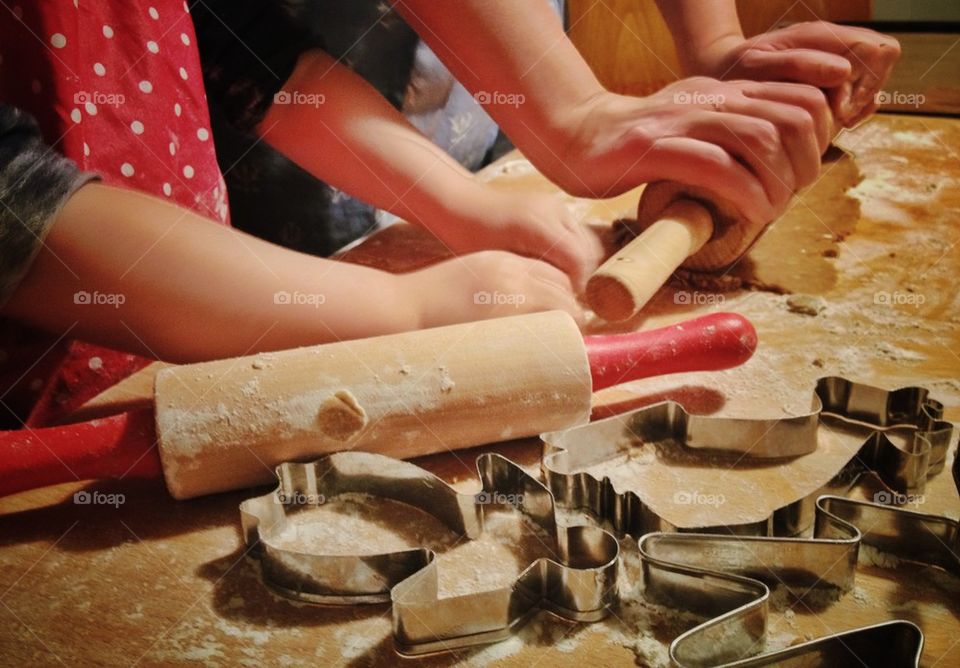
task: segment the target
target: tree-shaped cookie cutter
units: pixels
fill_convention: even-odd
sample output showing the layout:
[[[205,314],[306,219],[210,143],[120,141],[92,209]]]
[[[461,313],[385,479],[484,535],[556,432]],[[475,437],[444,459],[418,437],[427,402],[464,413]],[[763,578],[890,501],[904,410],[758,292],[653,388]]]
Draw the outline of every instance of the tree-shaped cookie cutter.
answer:
[[[670,645],[671,660],[680,667],[798,665],[817,657],[821,665],[847,665],[856,659],[869,665],[917,665],[924,640],[920,628],[902,619],[834,634],[783,650],[756,656],[764,647],[771,582],[805,590],[815,587],[845,592],[852,589],[860,544],[870,545],[909,561],[936,566],[960,577],[960,522],[945,517],[831,495],[814,495],[778,510],[765,522],[734,527],[703,527],[708,533],[681,533],[643,504],[636,492],[615,489],[608,477],[600,479],[578,469],[620,449],[624,433],[649,441],[671,439],[684,446],[747,452],[751,444],[731,441],[731,434],[757,434],[747,419],[689,415],[677,403],[665,402],[570,430],[543,435],[545,450],[542,465],[548,484],[561,505],[590,511],[622,532],[638,537],[646,594],[660,603],[700,614],[709,620],[677,637]],[[850,488],[858,474],[871,469],[891,491],[891,496],[922,492],[927,478],[943,469],[954,426],[942,420],[943,407],[924,388],[912,387],[889,391],[831,376],[817,382],[812,415],[788,419],[789,427],[779,430],[766,420],[760,438],[763,457],[776,456],[778,446],[788,453],[809,452],[816,448],[816,432],[805,425],[810,417],[864,433],[863,444],[837,486]],[[813,505],[814,538],[794,537],[806,526],[807,506]],[[912,438],[900,439],[905,448],[889,437],[895,432],[907,432]],[[960,491],[960,460],[954,460],[953,475]]]
[[[342,452],[308,463],[285,463],[276,468],[279,484],[276,491],[244,501],[240,506],[244,539],[261,561],[263,581],[281,594],[301,601],[324,604],[392,603],[394,641],[398,653],[416,655],[503,640],[541,608],[571,620],[589,622],[604,618],[615,601],[619,543],[613,535],[597,527],[557,525],[554,499],[549,490],[515,463],[497,454],[484,454],[476,460],[483,491],[476,495],[459,493],[441,479],[411,463],[372,453]],[[552,551],[560,561],[540,557],[524,569],[511,586],[458,596],[439,597],[436,553],[425,547],[361,556],[325,555],[321,544],[309,553],[282,548],[271,541],[286,525],[288,514],[304,504],[322,503],[342,494],[366,494],[405,503],[433,515],[466,541],[481,537],[488,500],[508,500],[553,539]]]

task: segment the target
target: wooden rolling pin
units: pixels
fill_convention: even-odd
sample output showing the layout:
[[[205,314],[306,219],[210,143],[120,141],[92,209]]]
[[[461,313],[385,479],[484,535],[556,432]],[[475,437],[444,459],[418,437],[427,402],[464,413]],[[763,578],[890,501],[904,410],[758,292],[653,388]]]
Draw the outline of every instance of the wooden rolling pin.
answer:
[[[637,216],[642,233],[609,258],[593,275],[588,282],[586,292],[587,302],[597,315],[608,321],[623,321],[635,316],[679,266],[696,271],[717,271],[731,264],[743,254],[763,231],[763,227],[748,224],[731,205],[718,201],[706,191],[672,182],[660,181],[649,184],[642,193]]]
[[[527,315],[164,369],[157,374],[153,407],[77,424],[1,433],[0,438],[0,494],[83,478],[164,476],[170,494],[179,499],[271,482],[274,467],[282,461],[308,460],[333,451],[359,449],[405,458],[533,435],[588,422],[593,391],[636,378],[683,371],[725,369],[745,362],[756,348],[756,332],[747,320],[736,314],[714,314],[661,329],[630,334],[582,338],[575,321],[562,311]]]

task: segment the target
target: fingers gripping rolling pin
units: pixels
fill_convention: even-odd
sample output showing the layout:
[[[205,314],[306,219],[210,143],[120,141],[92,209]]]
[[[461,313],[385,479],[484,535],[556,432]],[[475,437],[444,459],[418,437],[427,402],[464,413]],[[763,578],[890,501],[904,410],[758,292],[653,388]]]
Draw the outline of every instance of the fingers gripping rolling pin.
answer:
[[[0,432],[0,495],[78,479],[109,477],[164,477],[170,494],[180,499],[271,482],[275,465],[285,461],[308,460],[336,451],[356,449],[405,458],[532,435],[588,422],[593,391],[637,378],[693,370],[715,370],[737,366],[749,358],[757,345],[756,333],[748,321],[737,314],[719,313],[655,330],[619,335],[583,337],[572,317],[562,312],[546,312],[163,369],[157,374],[152,406],[87,422],[43,429]]]
[[[638,221],[643,232],[613,255],[596,271],[587,284],[586,294],[587,302],[597,315],[608,321],[623,321],[635,316],[679,266],[698,271],[716,271],[730,265],[746,251],[762,231],[762,227],[748,224],[731,205],[718,201],[706,191],[671,182],[662,181],[649,184],[642,194],[638,210]]]

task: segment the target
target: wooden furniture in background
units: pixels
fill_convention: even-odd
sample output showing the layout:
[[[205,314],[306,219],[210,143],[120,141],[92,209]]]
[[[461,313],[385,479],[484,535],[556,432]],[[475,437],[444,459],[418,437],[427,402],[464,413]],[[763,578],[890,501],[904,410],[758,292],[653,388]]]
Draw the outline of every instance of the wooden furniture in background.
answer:
[[[568,0],[568,32],[571,39],[594,70],[601,82],[611,90],[625,94],[648,95],[682,76],[673,40],[653,0]],[[815,0],[799,3],[786,0],[737,0],[738,11],[746,36],[752,36],[769,30],[779,23],[824,19],[834,21],[867,21],[872,17],[872,0],[848,0],[842,3]]]

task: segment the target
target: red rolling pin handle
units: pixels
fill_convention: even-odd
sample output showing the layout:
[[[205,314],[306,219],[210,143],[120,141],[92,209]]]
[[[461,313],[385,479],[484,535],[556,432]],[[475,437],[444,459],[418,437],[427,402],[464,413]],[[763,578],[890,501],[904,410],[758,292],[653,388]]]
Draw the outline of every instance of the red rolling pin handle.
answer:
[[[156,447],[153,409],[141,409],[86,422],[54,427],[0,432],[0,496],[40,487],[86,479],[121,478],[158,478],[162,476],[160,459]]]
[[[594,391],[632,380],[653,376],[692,371],[708,371],[732,368],[745,362],[751,357],[757,346],[757,334],[751,323],[741,315],[733,313],[715,313],[664,328],[630,334],[589,336],[584,338],[590,364]]]

